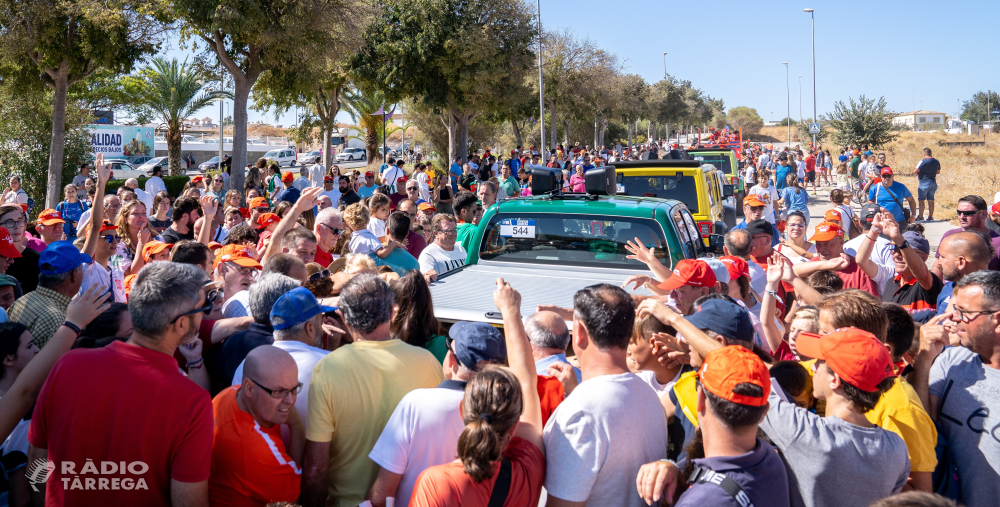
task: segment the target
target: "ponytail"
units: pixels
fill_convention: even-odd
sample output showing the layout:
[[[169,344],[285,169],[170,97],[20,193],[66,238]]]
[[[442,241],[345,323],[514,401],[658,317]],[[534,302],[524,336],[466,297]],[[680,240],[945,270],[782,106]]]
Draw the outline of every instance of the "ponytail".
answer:
[[[478,373],[467,385],[462,405],[463,419],[465,426],[458,440],[457,452],[466,473],[477,483],[489,478],[494,474],[493,463],[499,460],[507,442],[506,437],[516,425],[522,413],[523,401],[519,382],[513,374],[502,368],[494,366],[488,366]]]

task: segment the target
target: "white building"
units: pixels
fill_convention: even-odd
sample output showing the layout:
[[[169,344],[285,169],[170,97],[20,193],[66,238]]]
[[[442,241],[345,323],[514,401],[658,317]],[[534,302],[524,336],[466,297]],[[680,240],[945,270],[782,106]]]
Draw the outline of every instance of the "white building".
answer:
[[[946,114],[942,112],[937,112],[925,110],[917,110],[898,115],[893,118],[893,125],[913,127],[918,127],[929,123],[944,126]]]

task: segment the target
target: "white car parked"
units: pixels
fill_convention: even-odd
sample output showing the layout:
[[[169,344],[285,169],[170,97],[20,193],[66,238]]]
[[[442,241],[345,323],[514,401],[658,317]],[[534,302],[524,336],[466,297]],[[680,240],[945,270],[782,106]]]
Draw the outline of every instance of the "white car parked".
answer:
[[[365,148],[345,148],[341,153],[337,155],[336,160],[339,162],[359,160],[366,160],[366,152]]]
[[[266,152],[263,156],[264,159],[273,159],[281,166],[292,166],[296,165],[296,157],[295,150],[290,148],[283,148]]]
[[[316,157],[322,157],[322,153],[321,150],[311,150],[310,152],[304,153],[299,154],[297,159],[299,164],[312,164]]]
[[[148,174],[144,171],[135,168],[127,162],[116,160],[114,161],[109,161],[111,165],[111,178],[114,179],[119,180],[131,178],[148,177]]]

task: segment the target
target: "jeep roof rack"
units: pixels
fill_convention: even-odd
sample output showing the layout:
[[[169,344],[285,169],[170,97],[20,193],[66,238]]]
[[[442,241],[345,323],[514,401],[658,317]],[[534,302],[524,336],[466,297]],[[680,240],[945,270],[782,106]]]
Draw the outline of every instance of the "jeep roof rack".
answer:
[[[629,161],[621,161],[607,164],[618,168],[664,167],[689,168],[701,167],[703,161],[693,160],[665,160],[661,159],[659,160]]]

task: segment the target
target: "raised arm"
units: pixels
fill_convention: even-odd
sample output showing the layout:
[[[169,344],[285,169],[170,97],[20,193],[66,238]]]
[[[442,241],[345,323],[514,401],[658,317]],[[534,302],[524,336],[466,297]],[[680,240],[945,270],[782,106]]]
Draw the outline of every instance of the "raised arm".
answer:
[[[849,264],[849,260],[843,256],[826,260],[819,260],[797,264],[793,266],[793,272],[797,277],[804,278],[815,272],[825,270],[838,271],[846,268]]]
[[[913,387],[928,414],[934,421],[938,421],[938,406],[941,398],[930,394],[929,385],[930,368],[936,358],[950,342],[950,332],[949,328],[951,313],[947,312],[936,316],[920,327],[919,336],[920,346],[917,354],[914,359]]]
[[[203,221],[203,226],[196,240],[198,242],[207,246],[211,239],[213,228],[213,221],[217,212],[219,207],[219,203],[218,199],[210,195],[205,195],[201,199],[202,210],[204,214]]]
[[[268,258],[281,252],[281,241],[284,235],[295,227],[298,219],[303,212],[318,204],[317,199],[318,195],[323,191],[323,187],[311,187],[304,190],[294,205],[281,220],[278,225],[272,233],[271,240],[261,259],[261,263],[265,262]]]
[[[88,231],[82,252],[92,257],[95,255],[98,244],[100,233],[100,228],[103,223],[104,215],[104,208],[103,203],[106,185],[110,176],[110,164],[105,164],[103,154],[98,154],[95,164],[95,168],[98,179],[96,183],[96,190],[93,202],[93,206],[88,227]]]
[[[776,292],[779,286],[783,272],[786,268],[784,258],[780,253],[774,252],[767,270],[767,281],[766,288],[761,301],[760,319],[766,340],[772,354],[776,351],[783,341],[783,336],[775,322],[776,300]]]
[[[667,325],[672,326],[697,353],[703,357],[710,351],[724,347],[721,343],[709,337],[702,331],[696,327],[681,315],[660,302],[652,299],[648,299],[639,304],[637,311],[637,317],[642,318],[647,315],[651,315]]]
[[[662,282],[671,277],[672,275],[670,268],[661,263],[655,256],[655,248],[647,248],[637,237],[632,241],[627,241],[625,248],[632,254],[627,256],[626,258],[640,261],[647,265],[655,278]]]
[[[859,266],[870,278],[874,279],[878,274],[878,268],[871,258],[874,247],[874,243],[882,232],[884,223],[884,212],[876,214],[873,218],[873,223],[870,231],[866,232],[857,250],[855,259]]]
[[[503,316],[508,362],[511,370],[518,379],[521,386],[523,401],[523,410],[514,435],[533,443],[544,455],[544,446],[542,436],[542,421],[540,401],[537,389],[537,375],[531,350],[523,325],[520,311],[521,295],[500,277],[496,281],[497,288],[493,296],[495,304]]]
[[[933,277],[930,271],[915,249],[910,246],[901,250],[901,251],[907,266],[911,273],[925,290],[930,290],[933,285]],[[897,247],[905,242],[905,239],[900,231],[899,225],[889,213],[885,213],[882,218],[883,226],[883,231]]]

